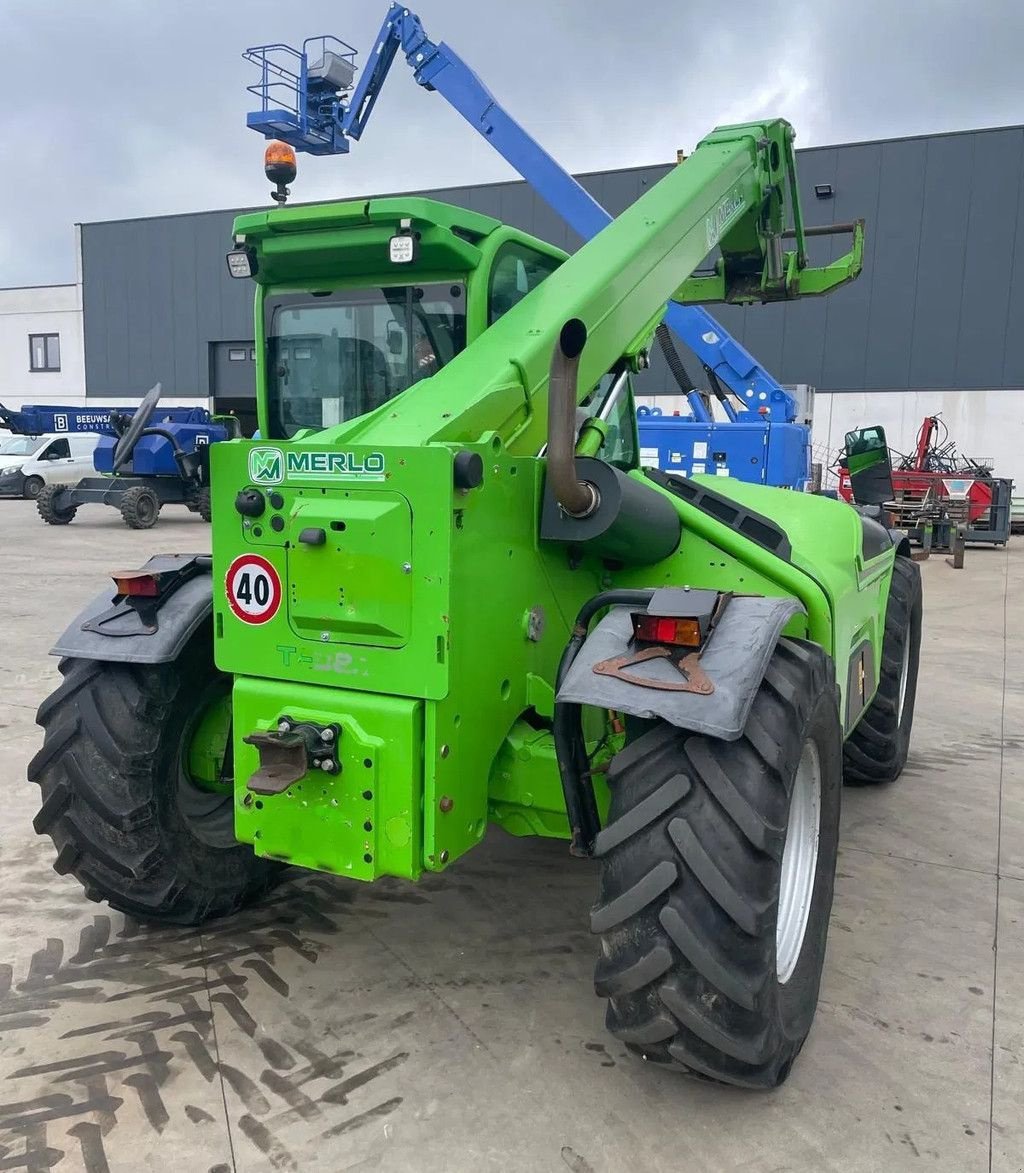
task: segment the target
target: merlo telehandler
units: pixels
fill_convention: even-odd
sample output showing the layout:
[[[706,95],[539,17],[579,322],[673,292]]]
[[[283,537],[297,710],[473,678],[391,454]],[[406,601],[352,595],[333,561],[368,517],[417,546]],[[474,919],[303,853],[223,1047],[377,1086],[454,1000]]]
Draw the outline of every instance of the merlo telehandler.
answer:
[[[237,218],[229,267],[254,279],[260,438],[212,447],[213,555],[165,555],[115,579],[57,641],[63,682],[38,711],[46,740],[28,770],[43,792],[35,827],[55,841],[57,872],[74,874],[90,896],[143,921],[196,924],[256,900],[289,864],[368,882],[449,868],[496,824],[511,834],[565,837],[573,855],[597,857],[601,874],[590,926],[599,939],[596,984],[612,1034],[648,1060],[737,1085],[770,1088],[785,1079],[814,1016],[834,883],[841,782],[892,782],[907,760],[922,622],[919,570],[881,510],[715,476],[679,478],[639,466],[632,384],[670,299],[687,299],[687,281],[712,251],[725,300],[763,303],[832,289],[857,274],[859,249],[818,270],[785,224],[796,192],[791,127],[771,121],[716,130],[680,165],[571,257],[495,219],[425,199],[403,198],[277,208]]]

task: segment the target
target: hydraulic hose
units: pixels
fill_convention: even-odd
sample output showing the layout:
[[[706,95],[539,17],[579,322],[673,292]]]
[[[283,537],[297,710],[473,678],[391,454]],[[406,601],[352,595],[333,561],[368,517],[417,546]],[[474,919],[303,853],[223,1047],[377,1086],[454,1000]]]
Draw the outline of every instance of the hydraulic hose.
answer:
[[[592,855],[594,839],[601,828],[582,729],[581,707],[578,703],[564,702],[555,704],[552,732],[571,834],[570,852],[578,856]],[[585,641],[591,620],[599,610],[620,604],[646,607],[654,593],[653,589],[619,589],[601,592],[586,602],[579,612],[570,639],[560,660],[556,677],[556,693]]]
[[[670,371],[680,390],[687,399],[698,421],[704,423],[710,423],[714,420],[699,394],[692,394],[696,389],[685,368],[667,325],[662,321],[654,331]]]

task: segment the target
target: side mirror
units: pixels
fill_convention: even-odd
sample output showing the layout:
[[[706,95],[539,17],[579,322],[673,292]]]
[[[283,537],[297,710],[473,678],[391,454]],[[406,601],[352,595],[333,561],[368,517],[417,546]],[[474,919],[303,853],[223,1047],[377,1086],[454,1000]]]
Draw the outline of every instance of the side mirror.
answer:
[[[851,489],[854,501],[857,505],[883,505],[893,500],[895,495],[892,482],[890,457],[884,429],[878,426],[847,432],[845,439],[845,462],[850,478]]]

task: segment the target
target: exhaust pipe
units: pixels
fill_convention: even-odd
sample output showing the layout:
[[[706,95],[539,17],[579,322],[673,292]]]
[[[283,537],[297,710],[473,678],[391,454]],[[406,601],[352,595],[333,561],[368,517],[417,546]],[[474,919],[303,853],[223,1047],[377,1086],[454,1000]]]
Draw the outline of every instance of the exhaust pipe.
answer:
[[[579,519],[589,517],[599,507],[600,497],[595,486],[577,477],[575,452],[576,436],[577,385],[579,358],[587,339],[587,330],[583,321],[573,318],[564,323],[552,354],[549,378],[547,476],[550,490],[561,508],[567,515]]]
[[[547,472],[539,533],[542,539],[584,547],[603,558],[623,564],[654,564],[677,550],[681,534],[681,516],[669,498],[635,475],[629,475],[600,459],[575,456],[578,369],[579,358],[588,338],[585,323],[575,318],[564,323],[552,355],[549,377]]]

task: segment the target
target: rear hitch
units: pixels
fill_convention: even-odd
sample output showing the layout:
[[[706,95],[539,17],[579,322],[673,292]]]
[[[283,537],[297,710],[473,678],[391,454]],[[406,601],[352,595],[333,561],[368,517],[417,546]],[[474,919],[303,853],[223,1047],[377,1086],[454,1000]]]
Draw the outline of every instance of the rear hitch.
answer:
[[[260,767],[250,778],[247,784],[248,790],[261,795],[281,794],[314,768],[333,775],[340,773],[337,749],[341,731],[339,724],[320,725],[312,722],[295,722],[285,714],[280,719],[277,730],[256,732],[243,737],[244,743],[255,746],[260,756]]]

